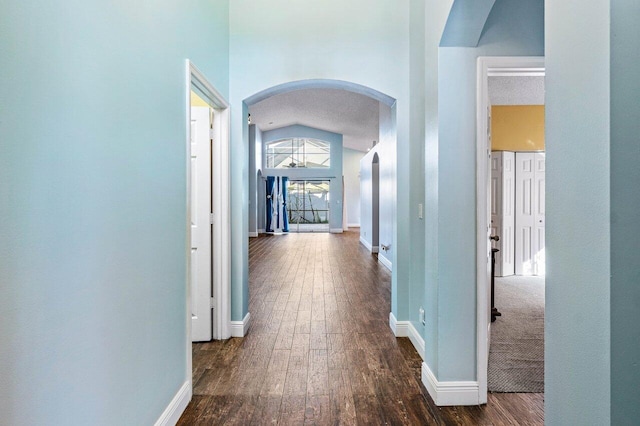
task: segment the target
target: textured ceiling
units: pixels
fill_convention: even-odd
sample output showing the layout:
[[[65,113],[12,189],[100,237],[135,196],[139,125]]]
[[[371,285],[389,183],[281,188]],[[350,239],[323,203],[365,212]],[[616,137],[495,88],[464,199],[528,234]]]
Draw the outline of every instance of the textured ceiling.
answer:
[[[493,76],[489,78],[489,94],[491,105],[544,105],[544,77],[540,76],[514,77],[512,76]]]
[[[362,151],[366,151],[372,146],[372,142],[378,138],[379,102],[366,96],[343,90],[329,89],[303,89],[277,95],[268,98],[249,107],[252,124],[256,124],[262,131],[266,131],[291,125],[298,124],[336,133],[343,135],[343,143],[345,147]]]

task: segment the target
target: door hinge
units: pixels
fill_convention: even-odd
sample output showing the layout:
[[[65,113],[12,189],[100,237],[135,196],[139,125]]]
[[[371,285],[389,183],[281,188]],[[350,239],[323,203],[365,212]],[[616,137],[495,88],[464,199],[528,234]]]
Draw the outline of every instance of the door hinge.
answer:
[[[215,308],[215,300],[212,296],[210,299],[210,308],[213,309]]]
[[[210,224],[214,224],[214,214],[212,213],[210,213]]]
[[[215,137],[215,134],[214,129],[210,128],[209,131],[209,137],[212,141]]]

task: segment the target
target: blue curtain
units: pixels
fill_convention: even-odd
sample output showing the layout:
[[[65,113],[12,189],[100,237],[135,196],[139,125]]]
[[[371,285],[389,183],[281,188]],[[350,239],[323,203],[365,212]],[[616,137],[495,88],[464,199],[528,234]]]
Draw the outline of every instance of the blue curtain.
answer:
[[[283,223],[282,230],[285,232],[289,232],[289,227],[287,207],[287,195],[288,177],[282,177],[282,211]]]
[[[266,180],[266,225],[265,232],[273,232],[272,225],[273,216],[274,191],[275,177],[269,175]]]

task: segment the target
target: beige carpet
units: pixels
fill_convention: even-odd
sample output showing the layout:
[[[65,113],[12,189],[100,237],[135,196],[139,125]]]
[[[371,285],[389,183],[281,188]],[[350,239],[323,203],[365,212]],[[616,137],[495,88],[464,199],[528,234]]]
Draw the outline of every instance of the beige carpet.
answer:
[[[502,314],[492,323],[488,375],[488,391],[493,392],[532,392],[536,393],[544,391],[544,277],[533,277],[511,276],[513,277],[496,278],[495,291],[495,305]]]

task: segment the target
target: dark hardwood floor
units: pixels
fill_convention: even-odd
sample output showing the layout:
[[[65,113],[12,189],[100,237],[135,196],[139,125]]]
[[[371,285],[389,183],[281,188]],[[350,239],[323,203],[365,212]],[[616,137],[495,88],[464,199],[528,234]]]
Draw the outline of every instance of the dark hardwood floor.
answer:
[[[395,338],[388,325],[390,306],[390,273],[360,245],[357,231],[343,234],[295,234],[254,238],[249,244],[251,325],[247,337],[193,344],[194,397],[180,420],[179,425],[260,425],[264,424],[369,425],[543,425],[543,394],[490,394],[487,406],[439,408],[435,405],[420,382],[421,359],[407,338]]]

